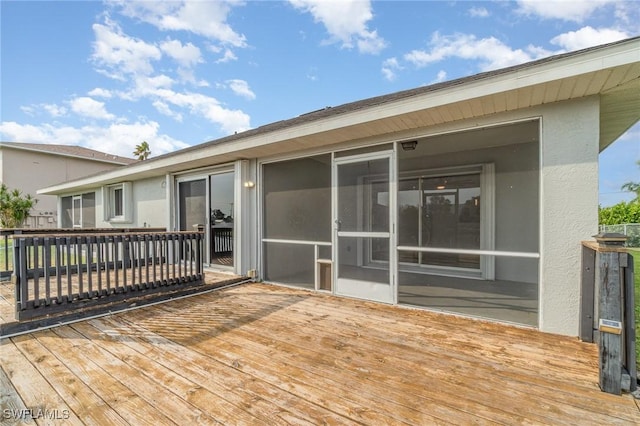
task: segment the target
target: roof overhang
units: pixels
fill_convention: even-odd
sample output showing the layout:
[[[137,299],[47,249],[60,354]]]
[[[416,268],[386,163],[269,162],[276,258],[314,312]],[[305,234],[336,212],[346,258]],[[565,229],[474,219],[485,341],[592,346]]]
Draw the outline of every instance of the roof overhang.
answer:
[[[111,158],[108,157],[115,157],[105,153],[103,153],[105,157],[90,157],[85,155],[75,154],[67,152],[59,152],[52,150],[48,150],[40,149],[34,146],[29,146],[34,144],[26,143],[19,145],[9,142],[0,142],[0,149],[9,149],[13,150],[31,152],[45,155],[49,155],[82,160],[116,165],[121,166],[125,166],[133,163],[135,161],[133,160],[126,162]]]
[[[605,148],[640,119],[640,37],[629,40],[510,68],[502,72],[487,73],[427,87],[415,94],[375,98],[372,102],[353,103],[351,109],[338,107],[323,116],[307,120],[293,120],[277,123],[236,135],[200,145],[103,173],[39,190],[37,194],[62,194],[128,180],[136,180],[250,158],[258,158],[428,127],[446,123],[557,102],[600,95],[600,150]]]

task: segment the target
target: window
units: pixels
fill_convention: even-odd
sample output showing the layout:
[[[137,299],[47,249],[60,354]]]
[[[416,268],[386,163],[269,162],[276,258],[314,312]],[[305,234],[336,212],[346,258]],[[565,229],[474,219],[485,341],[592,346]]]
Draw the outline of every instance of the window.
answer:
[[[104,211],[105,220],[111,222],[132,222],[132,191],[130,182],[126,182],[119,184],[107,186],[103,189]]]
[[[124,203],[123,198],[123,190],[120,186],[120,188],[112,188],[112,192],[113,212],[113,217],[122,217],[124,209],[123,208]]]
[[[61,197],[60,201],[61,215],[60,214],[62,228],[94,228],[96,223],[95,212],[95,193],[93,192],[78,195]]]

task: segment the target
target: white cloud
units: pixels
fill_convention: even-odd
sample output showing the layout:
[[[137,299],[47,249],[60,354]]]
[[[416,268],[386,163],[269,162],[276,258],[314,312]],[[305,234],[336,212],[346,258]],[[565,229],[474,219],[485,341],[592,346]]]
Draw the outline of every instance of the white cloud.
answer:
[[[166,54],[175,60],[180,66],[189,68],[198,63],[203,62],[200,49],[191,43],[183,44],[178,40],[168,40],[160,44],[160,49]]]
[[[389,81],[394,81],[397,76],[396,72],[403,69],[398,62],[397,58],[393,57],[385,60],[383,63],[381,71],[385,79]]]
[[[20,110],[24,113],[30,116],[35,116],[36,114],[36,107],[32,106],[20,106]]]
[[[41,107],[46,111],[53,117],[59,117],[65,115],[67,112],[67,108],[54,104],[41,104]]]
[[[440,70],[437,74],[436,78],[433,80],[432,80],[430,84],[433,84],[442,82],[446,80],[447,76],[447,75],[446,71],[442,70]]]
[[[157,111],[164,115],[171,117],[177,121],[182,123],[183,119],[182,114],[172,111],[168,104],[159,100],[155,100],[152,104]]]
[[[135,146],[144,140],[148,141],[154,154],[157,155],[177,150],[189,146],[184,142],[174,139],[167,135],[158,133],[159,124],[153,121],[128,124],[112,124],[108,127],[96,126],[89,126],[77,127],[47,124],[35,125],[24,125],[13,122],[1,122],[0,127],[0,134],[7,140],[15,140],[34,143],[77,145],[109,153],[131,158]]]
[[[110,90],[105,89],[101,88],[96,88],[87,93],[89,94],[87,95],[94,97],[111,98],[112,94]]]
[[[224,63],[237,60],[238,59],[234,52],[229,49],[225,49],[224,55],[219,59],[217,61],[216,59],[216,63]]]
[[[373,17],[371,2],[367,0],[350,0],[336,1],[314,0],[289,0],[293,7],[304,12],[309,13],[314,17],[314,21],[323,24],[330,36],[329,43],[341,42],[343,48],[352,48],[356,46],[361,53],[376,54],[386,47],[387,42],[374,31],[369,30],[367,24]]]
[[[404,55],[404,59],[418,67],[423,67],[453,57],[464,59],[480,61],[480,69],[484,71],[502,68],[530,61],[554,53],[531,45],[524,50],[520,49],[513,49],[494,37],[479,39],[474,35],[457,33],[449,36],[442,36],[436,31],[429,43],[429,50],[414,50]]]
[[[607,28],[595,29],[590,26],[586,26],[576,31],[572,31],[561,34],[551,39],[551,43],[559,46],[568,51],[578,50],[624,39],[630,36],[626,33],[615,29]]]
[[[247,99],[252,100],[256,98],[255,93],[250,89],[248,84],[245,80],[233,79],[231,80],[227,80],[226,82],[228,86],[234,93]]]
[[[518,0],[518,8],[517,12],[529,16],[533,15],[545,19],[558,19],[568,21],[581,22],[588,18],[598,9],[607,5],[616,3],[616,0],[558,0],[552,1],[530,0]]]
[[[123,15],[149,23],[164,31],[188,31],[236,47],[246,47],[246,40],[245,36],[234,31],[226,21],[232,7],[243,6],[244,2],[236,0],[196,1],[146,1],[116,0],[108,2],[118,8]]]
[[[36,104],[25,106],[21,106],[20,109],[26,114],[31,116],[35,116],[40,113],[44,112],[53,117],[60,117],[66,115],[68,111],[66,107],[55,104],[48,104],[42,103],[40,104]]]
[[[469,15],[473,17],[477,17],[484,18],[489,16],[490,15],[487,9],[483,7],[471,7],[468,11]]]
[[[182,108],[186,108],[193,114],[200,115],[211,122],[219,125],[222,130],[228,134],[244,131],[250,129],[250,117],[245,113],[240,110],[233,110],[227,109],[220,105],[219,101],[212,97],[197,93],[179,93],[169,89],[159,89],[147,94],[166,103]]]
[[[93,49],[92,60],[99,66],[106,67],[106,70],[101,70],[105,75],[122,80],[125,74],[138,74],[149,75],[154,71],[151,62],[161,59],[162,53],[157,47],[142,40],[127,36],[116,23],[106,19],[105,25],[96,23],[93,27],[95,38]]]
[[[70,102],[71,110],[78,115],[85,117],[108,120],[112,120],[116,117],[112,114],[107,112],[104,103],[93,99],[89,97],[79,97],[71,100]]]

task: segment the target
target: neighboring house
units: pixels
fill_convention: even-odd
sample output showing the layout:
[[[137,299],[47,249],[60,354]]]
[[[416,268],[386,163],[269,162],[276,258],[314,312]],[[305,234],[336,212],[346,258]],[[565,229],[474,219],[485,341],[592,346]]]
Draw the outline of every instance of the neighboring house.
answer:
[[[581,242],[598,232],[598,154],[640,119],[640,37],[481,74],[316,111],[111,171],[44,189],[38,193],[60,196],[63,211],[69,200],[87,193],[95,197],[95,222],[97,226],[163,226],[169,229],[191,230],[202,226],[206,235],[207,265],[272,282],[386,303],[416,306],[532,326],[544,331],[576,336],[579,328]]]
[[[37,198],[38,202],[32,210],[24,226],[31,228],[56,228],[58,221],[58,197],[49,195],[36,195],[36,191],[44,186],[68,181],[83,177],[137,162],[137,160],[121,157],[77,146],[7,142],[0,142],[0,183],[6,184],[11,190],[18,189],[24,194],[29,194]],[[95,226],[95,217],[88,214],[84,221],[85,227]],[[90,205],[90,196],[86,196],[85,204]],[[82,223],[79,216],[76,221]]]

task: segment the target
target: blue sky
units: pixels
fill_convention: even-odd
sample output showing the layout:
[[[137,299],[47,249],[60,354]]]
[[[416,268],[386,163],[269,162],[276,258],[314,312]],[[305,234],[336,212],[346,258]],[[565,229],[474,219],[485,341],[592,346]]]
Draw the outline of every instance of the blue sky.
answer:
[[[0,2],[1,28],[1,80],[0,139],[6,141],[73,144],[131,157],[135,146],[145,139],[157,155],[325,107],[469,75],[634,36],[640,35],[640,9],[635,1],[421,1],[340,1],[302,0],[280,1],[68,1],[4,1]],[[640,181],[640,125],[636,125],[601,155],[601,203],[606,206],[632,196],[619,191],[624,181]]]

